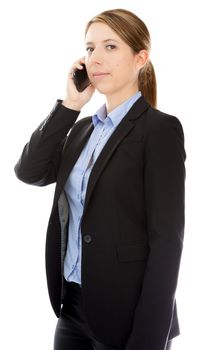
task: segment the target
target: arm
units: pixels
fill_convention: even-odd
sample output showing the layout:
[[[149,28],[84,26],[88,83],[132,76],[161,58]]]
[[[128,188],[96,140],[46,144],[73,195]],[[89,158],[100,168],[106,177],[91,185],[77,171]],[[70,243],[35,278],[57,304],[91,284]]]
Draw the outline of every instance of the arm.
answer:
[[[62,100],[57,100],[57,102],[50,114],[33,133],[29,142],[27,143],[19,160],[15,167],[16,176],[21,180],[29,184],[41,186],[47,185],[56,181],[57,173],[61,158],[62,149],[68,132],[74,124],[79,114],[81,109],[91,98],[95,90],[94,86],[90,85],[82,92],[78,92],[75,86],[72,75],[71,73],[77,69],[83,69],[82,63],[85,63],[85,59],[81,58],[73,64],[68,75],[67,82],[66,97],[62,103]]]
[[[185,171],[184,163],[185,159],[184,140],[182,126],[176,117],[161,117],[158,121],[154,123],[147,135],[145,149],[145,172],[144,176],[145,186],[145,207],[147,219],[147,227],[150,251],[143,284],[141,296],[137,305],[134,318],[132,331],[128,340],[127,350],[164,350],[168,339],[172,319],[179,268],[183,243],[184,227],[184,193]]]
[[[68,132],[74,124],[80,112],[66,107],[62,104],[62,100],[57,100],[57,102],[49,115],[33,133],[29,142],[25,146],[21,156],[15,167],[16,176],[21,180],[29,184],[41,186],[47,185],[56,181],[57,172],[61,157],[61,152]]]

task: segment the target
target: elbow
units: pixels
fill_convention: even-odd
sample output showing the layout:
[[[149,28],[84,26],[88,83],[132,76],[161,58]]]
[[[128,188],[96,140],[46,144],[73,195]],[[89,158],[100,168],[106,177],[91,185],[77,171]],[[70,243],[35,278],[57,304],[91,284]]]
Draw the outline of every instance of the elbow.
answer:
[[[17,178],[21,181],[27,184],[38,186],[44,186],[46,185],[45,180],[44,178],[38,178],[33,175],[32,177],[30,173],[25,169],[23,168],[20,159],[14,167],[14,172]]]

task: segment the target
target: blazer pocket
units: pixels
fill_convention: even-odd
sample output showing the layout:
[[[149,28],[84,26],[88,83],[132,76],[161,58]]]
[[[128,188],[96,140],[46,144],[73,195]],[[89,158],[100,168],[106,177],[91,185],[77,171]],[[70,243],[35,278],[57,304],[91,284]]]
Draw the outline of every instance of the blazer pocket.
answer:
[[[144,260],[146,259],[148,255],[149,249],[147,245],[143,243],[136,243],[138,244],[122,245],[117,247],[117,251],[118,259],[123,262],[126,262],[138,260]]]

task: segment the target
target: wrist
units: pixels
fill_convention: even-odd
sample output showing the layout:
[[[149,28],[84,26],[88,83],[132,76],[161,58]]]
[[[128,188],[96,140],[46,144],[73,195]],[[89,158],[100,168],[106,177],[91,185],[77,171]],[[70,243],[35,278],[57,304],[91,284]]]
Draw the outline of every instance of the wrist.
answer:
[[[62,101],[62,105],[66,107],[67,108],[78,111],[82,110],[81,109],[81,108],[77,103],[70,101],[69,101],[65,99],[65,100]]]

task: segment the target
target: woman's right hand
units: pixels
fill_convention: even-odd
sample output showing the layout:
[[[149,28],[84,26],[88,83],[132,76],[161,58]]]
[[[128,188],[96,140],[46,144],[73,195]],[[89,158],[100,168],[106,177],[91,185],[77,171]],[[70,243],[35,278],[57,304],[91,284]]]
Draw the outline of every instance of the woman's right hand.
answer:
[[[76,110],[80,111],[83,106],[90,100],[95,90],[94,86],[90,84],[84,91],[80,92],[77,90],[73,80],[73,72],[77,70],[78,69],[83,69],[82,63],[83,64],[85,64],[85,60],[84,57],[73,63],[71,68],[68,74],[66,96],[62,103],[65,107]]]

